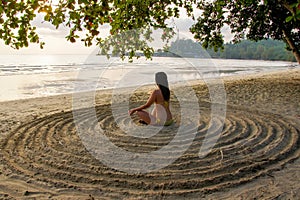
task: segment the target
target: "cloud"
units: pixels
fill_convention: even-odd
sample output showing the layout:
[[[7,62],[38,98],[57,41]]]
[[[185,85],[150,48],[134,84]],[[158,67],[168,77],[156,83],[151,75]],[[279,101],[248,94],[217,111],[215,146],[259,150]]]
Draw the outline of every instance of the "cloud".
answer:
[[[189,30],[192,25],[197,22],[194,21],[190,18],[177,18],[179,19],[175,19],[174,22],[179,31],[179,33],[183,38],[192,39],[194,38],[192,32],[191,34],[190,30]],[[229,42],[233,39],[233,35],[229,26],[227,25],[226,25],[221,29],[222,35],[223,33],[225,43],[228,42]]]
[[[192,25],[193,25],[194,21],[190,18],[177,18],[179,19],[175,19],[174,22],[179,32],[179,37],[182,38],[193,39],[193,34],[189,31],[191,30],[189,30]]]
[[[233,36],[234,37],[232,33],[231,34],[231,30],[229,26],[227,25],[225,25],[221,30],[222,34],[223,32],[224,38],[225,43],[227,43],[233,40]]]
[[[32,21],[32,25],[36,27],[38,33],[44,36],[48,36],[47,35],[62,37],[67,35],[69,31],[69,28],[64,26],[65,25],[61,25],[57,28],[52,24],[49,22],[44,20],[44,15],[39,13],[35,16],[37,17]]]

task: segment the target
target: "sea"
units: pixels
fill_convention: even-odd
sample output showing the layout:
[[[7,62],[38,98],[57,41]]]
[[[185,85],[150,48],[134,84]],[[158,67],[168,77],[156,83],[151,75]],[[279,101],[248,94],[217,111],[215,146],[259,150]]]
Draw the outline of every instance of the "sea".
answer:
[[[44,97],[61,94],[68,94],[76,92],[88,91],[131,86],[139,86],[154,83],[154,73],[158,71],[164,71],[168,74],[169,82],[174,82],[191,80],[196,79],[205,79],[218,78],[226,76],[233,76],[243,74],[250,74],[262,72],[285,70],[291,68],[300,67],[296,62],[276,61],[250,60],[218,59],[204,58],[155,57],[150,60],[143,57],[136,59],[132,62],[115,57],[108,58],[97,54],[83,55],[60,55],[0,55],[0,102],[14,100],[40,97]]]

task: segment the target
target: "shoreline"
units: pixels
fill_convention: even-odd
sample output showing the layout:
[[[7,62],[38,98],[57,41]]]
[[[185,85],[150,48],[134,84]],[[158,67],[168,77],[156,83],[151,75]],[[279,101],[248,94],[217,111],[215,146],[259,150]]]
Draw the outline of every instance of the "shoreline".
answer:
[[[133,176],[127,176],[117,173],[114,176],[113,171],[109,171],[103,175],[113,187],[102,185],[101,192],[95,190],[99,185],[92,182],[103,184],[97,175],[102,169],[98,172],[86,171],[94,178],[90,180],[83,173],[74,179],[70,176],[64,175],[70,173],[68,169],[73,167],[74,175],[81,170],[88,170],[92,165],[95,171],[99,167],[93,163],[89,163],[87,169],[80,169],[80,165],[84,165],[84,161],[88,162],[90,158],[81,159],[75,152],[74,156],[77,160],[72,160],[72,152],[81,151],[79,143],[75,148],[72,144],[78,142],[75,135],[62,135],[59,142],[64,143],[67,147],[55,146],[56,136],[51,131],[51,123],[60,119],[70,120],[72,112],[72,94],[67,94],[1,102],[0,107],[0,142],[7,141],[0,146],[1,158],[6,161],[0,163],[0,197],[27,198],[55,198],[62,199],[75,197],[79,199],[86,199],[92,196],[96,199],[104,197],[108,199],[115,198],[151,198],[151,192],[158,197],[169,199],[176,198],[198,199],[200,195],[203,199],[274,198],[285,198],[296,199],[300,186],[300,171],[299,146],[291,139],[285,137],[290,134],[282,134],[290,131],[289,127],[296,127],[292,131],[296,139],[300,132],[300,69],[289,69],[284,71],[222,77],[227,97],[227,121],[225,137],[236,134],[236,138],[230,139],[227,145],[232,149],[242,146],[238,141],[239,133],[251,134],[251,138],[247,138],[244,142],[257,141],[257,149],[249,149],[249,152],[245,151],[245,155],[240,155],[248,165],[258,162],[256,157],[264,151],[269,152],[270,156],[284,154],[287,158],[271,161],[275,162],[267,168],[253,168],[253,176],[260,172],[263,174],[243,183],[223,188],[217,184],[213,187],[207,187],[208,193],[196,188],[194,192],[185,193],[180,184],[175,188],[176,182],[165,183],[157,177],[152,177],[164,188],[156,191],[155,188],[145,189],[143,185],[138,185],[140,178]],[[66,153],[62,159],[44,160],[42,154],[38,154],[41,148],[40,142],[36,141],[34,146],[29,146],[32,142],[29,138],[36,134],[35,130],[45,131],[41,125],[34,129],[34,125],[40,122],[49,123],[49,132],[43,137],[50,137],[45,141],[54,146],[52,150],[48,150],[49,157],[54,150],[59,152],[57,156]],[[195,80],[190,82],[199,100],[199,105],[204,107],[203,102],[210,102],[208,89],[204,82]],[[105,106],[111,102],[111,89],[96,91],[95,103],[105,113],[110,111]],[[32,156],[41,159],[49,172],[54,173],[51,178],[46,175],[37,163],[27,164],[33,168],[22,168],[22,161],[27,166],[25,157],[33,152]],[[149,85],[144,92],[141,87],[133,97],[133,102],[145,101],[154,85]],[[22,137],[13,137],[17,132],[16,127],[30,125],[27,129],[32,131],[24,134],[25,141],[21,141]],[[226,145],[223,150],[224,156],[223,164],[226,168],[226,159],[233,159],[230,150],[226,150]],[[72,125],[64,121],[52,126],[62,126],[61,131],[68,130]],[[52,178],[57,178],[62,185],[52,186]],[[183,185],[189,183],[178,174],[172,175],[179,178]],[[126,191],[127,185],[122,182],[139,186]],[[114,130],[111,121],[104,121],[103,124],[108,124],[109,128]],[[276,133],[267,137],[261,134],[264,129],[269,134]],[[239,171],[231,171],[227,166],[228,174],[235,174]],[[296,145],[287,150],[280,146]],[[9,148],[17,139],[19,145]],[[22,149],[24,145],[28,145],[28,152]],[[230,133],[231,129],[241,126],[237,130]],[[214,153],[218,157],[214,160],[220,160],[220,154]],[[262,141],[270,141],[270,145],[266,142],[264,147]],[[37,136],[34,140],[42,139],[42,136]],[[9,157],[11,153],[13,157],[10,164]],[[41,184],[38,179],[46,180]],[[117,183],[109,180],[121,180]],[[149,181],[145,176],[145,184]],[[120,140],[122,140],[122,135],[118,135]],[[246,173],[240,175],[248,177]],[[199,184],[204,177],[200,177]],[[23,160],[18,160],[19,155]],[[65,129],[64,124],[69,125]],[[118,138],[113,138],[116,142]],[[180,169],[175,169],[180,173]],[[263,170],[267,170],[264,175]],[[112,189],[112,193],[107,192]],[[273,149],[274,145],[278,147]],[[197,173],[193,171],[189,173]],[[125,180],[121,177],[125,176]]]
[[[224,76],[220,75],[217,77],[208,77],[202,78],[206,75],[202,74],[201,80],[195,79],[191,79],[185,80],[182,82],[191,84],[192,85],[200,83],[204,84],[203,80],[214,81],[214,80],[229,81],[237,79],[248,78],[253,77],[251,78],[255,78],[261,76],[275,74],[283,72],[284,73],[288,72],[291,70],[296,70],[294,71],[300,70],[300,68],[289,68],[285,69],[279,69],[263,71],[256,73],[258,72],[253,72],[246,74],[247,73],[235,74],[226,75]],[[0,103],[29,100],[32,99],[32,100],[41,98],[56,97],[73,95],[75,93],[73,92],[64,92],[66,93],[52,94],[46,94],[34,97],[25,97],[10,99],[0,99]],[[99,93],[103,92],[105,93],[108,91],[115,90],[115,88],[113,87],[102,87],[104,88],[93,90],[88,90],[75,92],[78,93],[87,93],[94,92]],[[146,87],[150,86],[150,87],[154,84],[150,83],[141,87]],[[179,86],[180,86],[180,83],[174,82],[173,82],[169,85],[173,84]],[[137,86],[128,86],[129,89]],[[126,89],[127,87],[123,87],[125,88],[119,88],[122,89]],[[67,72],[70,73],[75,73],[73,72]],[[21,75],[19,76],[23,76],[25,75]]]

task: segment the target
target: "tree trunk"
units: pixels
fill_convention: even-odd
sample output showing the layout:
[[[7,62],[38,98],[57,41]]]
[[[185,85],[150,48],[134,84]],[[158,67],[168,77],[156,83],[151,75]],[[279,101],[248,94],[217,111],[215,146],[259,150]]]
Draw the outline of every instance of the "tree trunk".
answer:
[[[285,39],[292,51],[298,63],[300,64],[300,50],[298,49],[297,48],[294,42],[286,32],[287,31],[283,30],[283,34]]]

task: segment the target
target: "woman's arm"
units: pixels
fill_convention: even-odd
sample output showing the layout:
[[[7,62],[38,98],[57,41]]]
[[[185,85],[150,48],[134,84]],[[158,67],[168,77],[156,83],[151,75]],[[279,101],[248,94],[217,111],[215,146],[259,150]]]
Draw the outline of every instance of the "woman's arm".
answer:
[[[147,101],[146,104],[143,105],[139,107],[129,110],[129,115],[130,115],[134,114],[134,112],[142,110],[148,108],[155,102],[156,96],[156,91],[153,91],[151,95]]]

